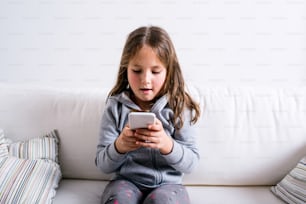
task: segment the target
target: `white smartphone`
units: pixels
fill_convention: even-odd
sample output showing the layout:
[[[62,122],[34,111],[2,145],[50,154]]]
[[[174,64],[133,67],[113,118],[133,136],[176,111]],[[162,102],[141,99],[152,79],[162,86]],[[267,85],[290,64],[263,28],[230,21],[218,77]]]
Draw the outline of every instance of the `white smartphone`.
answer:
[[[154,123],[155,119],[155,114],[150,112],[130,112],[128,118],[129,122],[129,126],[131,129],[146,128],[147,128],[147,126]]]

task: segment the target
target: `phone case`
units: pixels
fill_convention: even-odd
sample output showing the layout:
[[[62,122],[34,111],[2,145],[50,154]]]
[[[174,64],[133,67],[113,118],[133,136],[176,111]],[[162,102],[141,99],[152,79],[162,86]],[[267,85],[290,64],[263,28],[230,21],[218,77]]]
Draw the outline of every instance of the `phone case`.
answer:
[[[131,129],[146,128],[149,124],[153,124],[155,120],[155,114],[150,112],[133,112],[128,115],[129,122],[129,126]]]

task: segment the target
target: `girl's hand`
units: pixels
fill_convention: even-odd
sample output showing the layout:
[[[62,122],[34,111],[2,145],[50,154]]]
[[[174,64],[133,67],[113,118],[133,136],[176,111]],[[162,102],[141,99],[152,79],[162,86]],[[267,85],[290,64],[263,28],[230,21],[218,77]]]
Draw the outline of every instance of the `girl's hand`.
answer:
[[[134,135],[137,140],[135,144],[144,147],[159,149],[159,151],[163,154],[168,154],[172,151],[173,145],[173,141],[171,137],[167,136],[164,130],[161,122],[157,119],[155,119],[155,123],[151,125],[148,126],[148,129],[136,129]]]
[[[136,131],[131,130],[128,125],[127,126],[126,125],[117,139],[116,139],[115,143],[115,147],[118,152],[122,154],[138,149],[140,147],[142,147],[136,142],[137,140],[134,136],[134,132]]]

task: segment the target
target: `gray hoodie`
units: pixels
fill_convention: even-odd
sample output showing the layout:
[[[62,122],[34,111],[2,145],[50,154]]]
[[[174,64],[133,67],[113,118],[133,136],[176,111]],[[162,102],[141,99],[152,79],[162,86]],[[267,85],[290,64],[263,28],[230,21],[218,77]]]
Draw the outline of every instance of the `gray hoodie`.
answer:
[[[122,93],[108,98],[102,118],[99,138],[99,142],[97,147],[96,162],[97,167],[105,173],[115,173],[116,178],[122,178],[127,179],[139,186],[150,188],[154,188],[164,184],[181,184],[183,173],[189,173],[195,166],[199,159],[199,155],[195,143],[195,127],[190,124],[190,111],[186,111],[185,116],[184,125],[180,130],[176,130],[172,122],[173,112],[168,106],[168,101],[166,96],[161,97],[156,101],[151,110],[162,123],[165,131],[168,136],[173,138],[174,144],[172,152],[166,155],[161,154],[158,149],[142,148],[123,154],[118,153],[114,145],[115,140],[120,134],[127,122],[129,113],[133,110],[141,110],[125,93]]]

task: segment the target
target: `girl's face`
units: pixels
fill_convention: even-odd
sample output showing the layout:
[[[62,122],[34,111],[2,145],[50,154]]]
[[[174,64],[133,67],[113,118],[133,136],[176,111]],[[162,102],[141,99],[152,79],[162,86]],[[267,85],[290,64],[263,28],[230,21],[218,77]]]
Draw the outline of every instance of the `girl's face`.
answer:
[[[135,96],[135,103],[143,109],[151,109],[151,103],[157,95],[161,89],[165,81],[166,77],[166,69],[162,62],[159,59],[152,48],[148,45],[144,45],[134,57],[130,61],[128,65],[127,74],[129,85]]]

